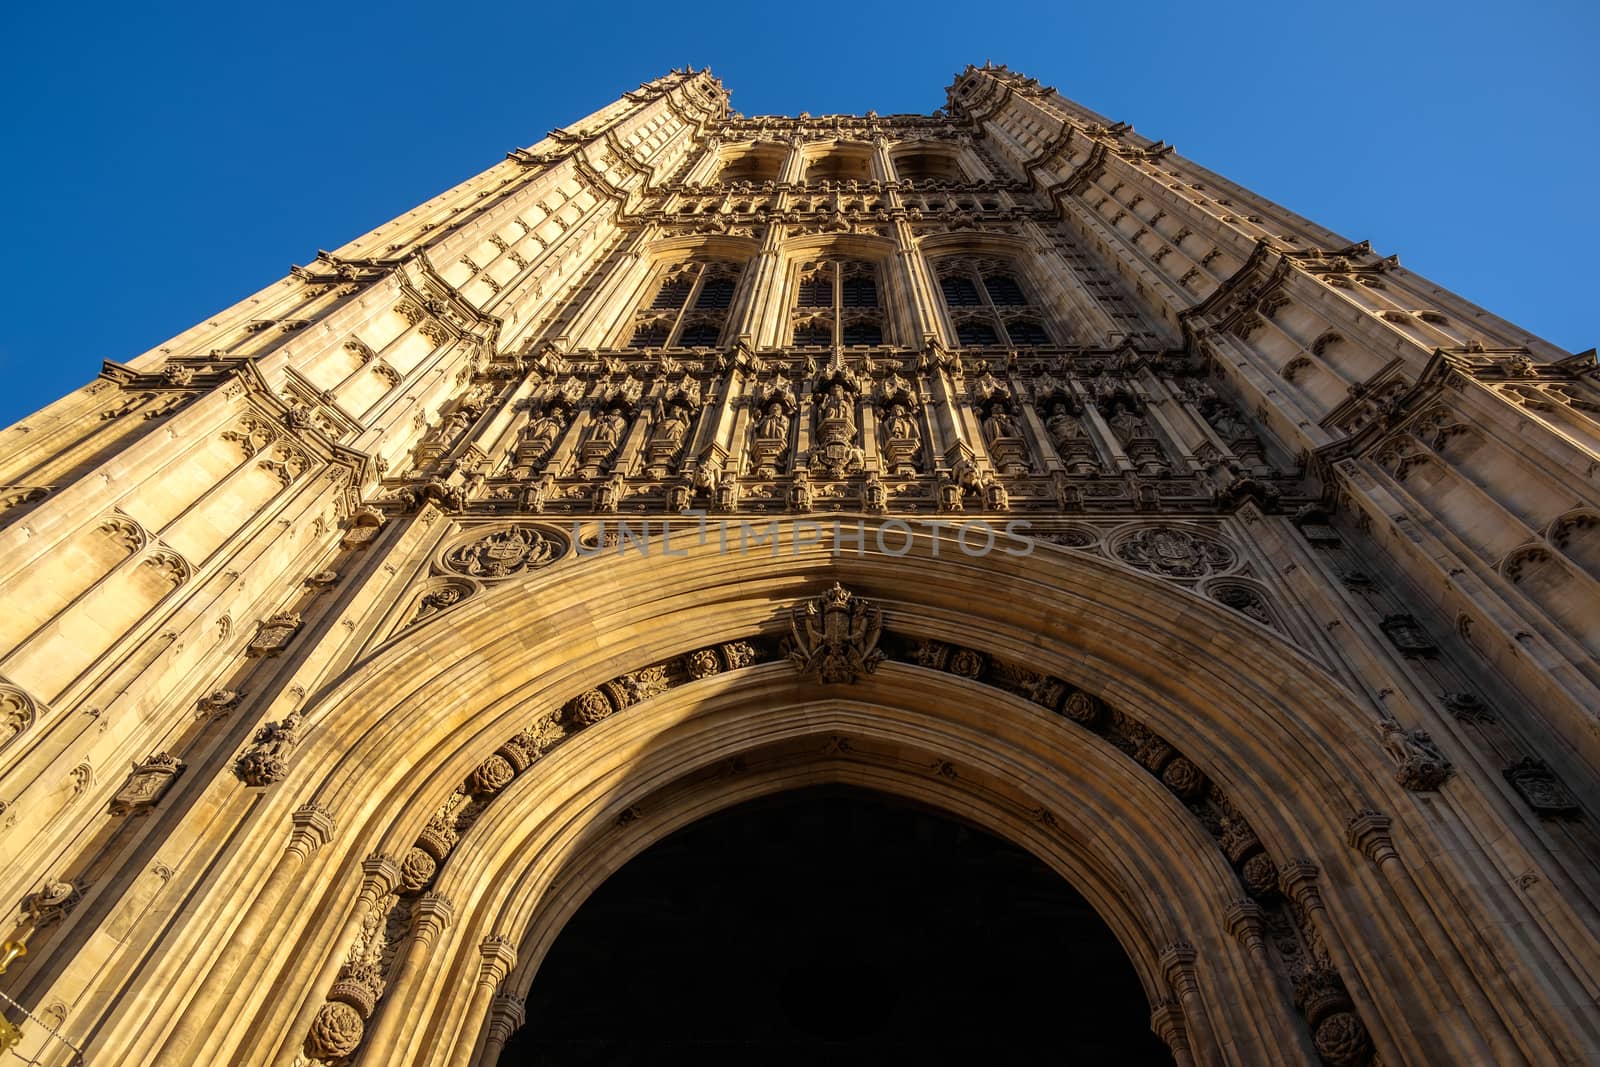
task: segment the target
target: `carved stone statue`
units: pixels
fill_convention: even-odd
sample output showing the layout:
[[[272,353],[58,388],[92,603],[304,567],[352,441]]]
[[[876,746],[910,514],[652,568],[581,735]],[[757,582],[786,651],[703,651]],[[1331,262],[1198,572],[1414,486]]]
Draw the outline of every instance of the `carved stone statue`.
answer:
[[[627,421],[619,411],[613,409],[600,416],[592,426],[585,445],[597,449],[604,446],[607,455],[619,443]]]
[[[651,444],[669,447],[675,450],[683,443],[689,428],[689,419],[681,407],[674,406],[669,408],[652,433]]]
[[[774,477],[781,473],[786,466],[789,443],[790,420],[782,402],[774,400],[767,405],[766,412],[755,424],[751,447],[749,467],[750,473],[756,477]]]
[[[300,714],[292,712],[279,721],[266,723],[255,732],[251,746],[242,753],[237,764],[237,771],[246,784],[259,787],[273,784],[283,779],[288,774],[288,763],[299,737],[302,718]]]
[[[854,429],[854,401],[845,391],[842,385],[834,384],[819,407],[820,419],[825,422],[835,421],[840,422]]]
[[[788,436],[789,420],[782,403],[775,401],[769,404],[763,417],[758,421],[755,435],[757,440],[786,442]]]
[[[982,423],[983,435],[991,458],[996,467],[1008,474],[1019,475],[1027,473],[1029,467],[1027,447],[1019,424],[1015,416],[1003,402],[997,401],[989,409]]]
[[[1097,475],[1100,471],[1100,466],[1094,448],[1081,419],[1070,410],[1066,402],[1058,400],[1052,407],[1050,416],[1046,423],[1046,429],[1069,473],[1075,475]]]
[[[662,478],[674,465],[682,449],[690,428],[689,416],[681,405],[675,404],[666,409],[661,419],[655,426],[646,445],[646,456],[651,477]]]
[[[920,433],[915,421],[908,413],[903,404],[895,403],[889,409],[883,421],[882,442],[882,451],[889,473],[896,475],[911,475],[918,473],[918,456],[920,449]]]
[[[1070,443],[1084,439],[1086,435],[1081,420],[1069,412],[1065,403],[1058,401],[1053,406],[1046,427],[1054,444],[1059,449],[1070,448]]]
[[[986,441],[992,444],[998,440],[1020,438],[1021,434],[1016,422],[1009,412],[1002,407],[993,407],[983,424]]]
[[[856,442],[857,431],[854,415],[855,398],[836,382],[818,407],[818,445],[811,451],[810,463],[827,477],[840,478],[860,470],[864,463],[864,454]]]
[[[1378,724],[1379,739],[1396,764],[1396,781],[1410,791],[1426,791],[1438,789],[1452,774],[1454,768],[1425,730],[1420,729],[1406,730],[1395,721],[1385,720]]]
[[[915,423],[906,412],[904,405],[895,403],[890,409],[884,423],[885,436],[890,439],[908,439],[915,440],[920,437]]]

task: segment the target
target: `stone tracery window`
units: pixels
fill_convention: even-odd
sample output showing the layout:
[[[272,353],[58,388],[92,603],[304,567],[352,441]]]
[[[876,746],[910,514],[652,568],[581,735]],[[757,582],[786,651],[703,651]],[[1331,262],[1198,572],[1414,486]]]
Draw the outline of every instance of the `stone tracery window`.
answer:
[[[636,315],[628,344],[632,348],[689,347],[713,347],[717,345],[726,326],[741,268],[739,264],[727,260],[671,264],[659,275],[653,295]]]
[[[879,345],[885,341],[884,313],[881,304],[877,266],[871,262],[843,259],[828,259],[803,263],[797,287],[792,320],[793,343],[798,346]]]
[[[1054,341],[1040,309],[1031,302],[1011,265],[1001,260],[989,258],[962,257],[946,260],[938,265],[940,289],[960,344],[965,347],[996,345],[1023,346],[1048,345]]]

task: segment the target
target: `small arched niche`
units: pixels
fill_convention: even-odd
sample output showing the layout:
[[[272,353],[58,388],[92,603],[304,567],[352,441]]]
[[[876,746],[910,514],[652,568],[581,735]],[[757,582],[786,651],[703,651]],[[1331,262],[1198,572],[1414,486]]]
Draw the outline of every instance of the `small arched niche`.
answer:
[[[724,151],[716,177],[718,182],[775,182],[780,178],[787,150],[786,146],[758,143],[730,148]]]
[[[955,153],[946,149],[924,146],[917,146],[894,153],[891,158],[896,177],[902,181],[966,181],[967,177]]]
[[[838,144],[821,150],[808,160],[805,175],[806,182],[829,181],[868,181],[872,179],[871,151],[866,145]]]

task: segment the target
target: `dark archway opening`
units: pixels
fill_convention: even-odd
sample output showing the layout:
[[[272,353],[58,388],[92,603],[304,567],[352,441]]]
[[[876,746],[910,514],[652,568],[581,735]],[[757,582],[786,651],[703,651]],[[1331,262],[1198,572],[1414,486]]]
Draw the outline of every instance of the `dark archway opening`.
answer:
[[[1170,1053],[1149,1031],[1149,1009],[1137,977],[1114,937],[1081,896],[1039,860],[1008,842],[931,811],[868,791],[830,786],[793,792],[741,805],[681,830],[637,856],[592,894],[560,934],[538,972],[528,1002],[527,1023],[505,1048],[501,1065],[780,1064],[1099,1064],[1171,1066]]]

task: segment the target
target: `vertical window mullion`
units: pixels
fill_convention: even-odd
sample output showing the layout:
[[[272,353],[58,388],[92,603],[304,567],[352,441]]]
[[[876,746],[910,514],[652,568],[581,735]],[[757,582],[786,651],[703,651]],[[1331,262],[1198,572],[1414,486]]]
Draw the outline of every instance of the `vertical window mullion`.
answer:
[[[678,309],[666,341],[664,347],[675,347],[682,331],[684,320],[696,301],[704,280],[705,270],[703,264],[689,268],[693,275],[693,280],[682,304]]]

